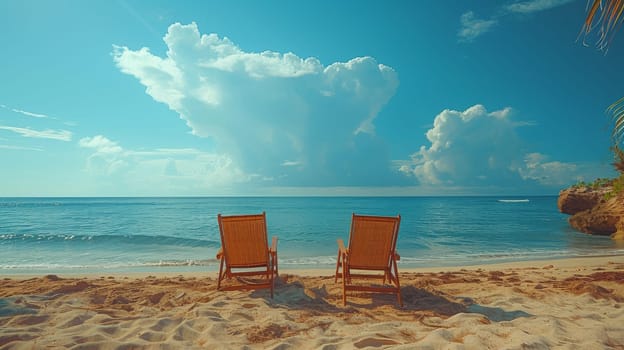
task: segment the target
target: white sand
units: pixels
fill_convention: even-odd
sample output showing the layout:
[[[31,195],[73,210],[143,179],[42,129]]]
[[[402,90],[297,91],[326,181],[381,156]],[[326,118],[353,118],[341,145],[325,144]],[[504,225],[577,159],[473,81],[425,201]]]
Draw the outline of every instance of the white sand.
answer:
[[[188,348],[215,349],[336,349],[387,348],[412,349],[624,349],[624,256],[604,257],[515,263],[462,268],[399,269],[405,307],[399,308],[393,295],[350,294],[348,306],[342,306],[341,282],[335,284],[332,270],[281,271],[274,298],[270,299],[268,291],[216,291],[215,273],[168,276],[81,276],[13,277],[0,280],[0,349],[41,349],[52,348],[97,349],[131,348],[178,349]]]

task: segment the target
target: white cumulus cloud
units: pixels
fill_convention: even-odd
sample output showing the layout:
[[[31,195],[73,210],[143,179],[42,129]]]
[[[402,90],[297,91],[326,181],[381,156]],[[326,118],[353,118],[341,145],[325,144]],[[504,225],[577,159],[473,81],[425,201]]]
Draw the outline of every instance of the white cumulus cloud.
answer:
[[[531,152],[517,133],[516,128],[530,124],[512,120],[513,110],[509,108],[491,112],[481,105],[475,105],[463,111],[445,110],[435,117],[433,127],[427,131],[426,136],[430,144],[424,145],[412,155],[410,160],[398,163],[400,171],[407,175],[415,177],[421,185],[446,186],[481,188],[491,187],[506,188],[521,187],[531,183],[548,187],[564,186],[569,185],[580,178],[582,174],[593,174],[589,167],[558,161],[550,161],[546,155],[535,152]]]
[[[179,149],[167,148],[140,151],[125,149],[117,142],[113,141],[102,135],[91,137],[85,137],[78,142],[79,146],[93,151],[87,159],[86,171],[99,178],[102,185],[108,184],[126,188],[134,194],[141,195],[165,194],[186,195],[208,194],[217,189],[237,183],[248,182],[249,178],[233,164],[229,156],[206,152],[191,148],[183,148]]]
[[[194,135],[213,138],[220,154],[227,154],[234,164],[246,173],[281,182],[273,185],[334,185],[380,183],[391,173],[390,164],[384,144],[375,137],[375,119],[382,108],[394,94],[398,85],[398,77],[393,69],[377,62],[373,57],[358,57],[345,62],[336,62],[324,67],[315,57],[302,58],[293,53],[263,52],[246,52],[229,39],[213,34],[200,34],[196,24],[184,25],[177,23],[170,26],[163,40],[168,48],[165,58],[152,54],[148,48],[132,49],[121,46],[114,46],[114,60],[121,71],[137,78],[154,100],[165,104],[184,120]]]
[[[96,149],[97,153],[103,153],[108,154],[119,153],[123,151],[123,150],[116,142],[112,141],[101,135],[99,135],[92,137],[88,137],[82,138],[79,142],[80,147]]]
[[[78,145],[83,148],[93,149],[96,152],[89,156],[87,162],[87,170],[94,173],[98,173],[113,174],[127,165],[126,156],[122,147],[115,142],[101,135],[99,135],[92,137],[86,137],[79,140]]]
[[[518,168],[518,172],[523,179],[529,179],[534,180],[544,185],[559,186],[563,186],[570,185],[571,178],[571,174],[576,174],[580,168],[576,164],[560,162],[561,161],[549,161],[548,156],[538,153],[529,153],[525,155],[523,167]]]
[[[463,111],[444,110],[434,118],[434,126],[426,134],[427,139],[431,142],[431,146],[421,146],[420,150],[412,155],[412,166],[404,165],[402,171],[413,175],[422,183],[426,184],[467,185],[488,184],[499,180],[509,173],[510,162],[514,161],[519,145],[519,141],[514,130],[514,124],[510,117],[511,109],[509,108],[493,112],[488,112],[483,105],[475,105]]]

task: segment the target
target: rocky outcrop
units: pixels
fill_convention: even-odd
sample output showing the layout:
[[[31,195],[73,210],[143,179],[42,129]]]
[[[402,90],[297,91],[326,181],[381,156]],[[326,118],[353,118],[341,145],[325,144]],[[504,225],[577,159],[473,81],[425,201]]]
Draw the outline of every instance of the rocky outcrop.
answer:
[[[624,219],[620,219],[616,225],[616,232],[611,235],[611,238],[614,239],[619,240],[623,240],[624,242]]]
[[[558,207],[561,212],[572,215],[569,219],[570,225],[577,230],[585,233],[601,235],[611,235],[612,238],[624,239],[624,195],[620,195],[609,199],[605,199],[605,194],[611,191],[611,187],[604,187],[597,189],[593,189],[585,187],[571,187],[560,192],[558,200]]]
[[[611,190],[610,186],[597,189],[592,189],[584,186],[582,187],[573,187],[560,191],[557,204],[560,211],[563,213],[571,215],[596,207],[600,203],[604,201],[605,194]]]
[[[592,234],[605,235],[613,235],[617,230],[617,226],[622,217],[622,211],[617,209],[622,207],[622,203],[618,203],[617,198],[613,198],[601,203],[590,209],[579,212],[570,217],[569,220],[570,225],[579,231]]]

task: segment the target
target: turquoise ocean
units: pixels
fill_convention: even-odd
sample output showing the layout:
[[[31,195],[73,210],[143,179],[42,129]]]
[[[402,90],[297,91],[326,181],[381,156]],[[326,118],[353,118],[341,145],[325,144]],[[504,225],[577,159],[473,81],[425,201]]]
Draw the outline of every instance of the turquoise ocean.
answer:
[[[335,266],[337,237],[347,240],[352,213],[379,215],[402,215],[397,249],[401,256],[400,267],[437,267],[558,258],[624,254],[624,247],[608,237],[586,235],[570,228],[567,222],[568,216],[557,211],[557,196],[534,197],[202,197],[166,198],[0,198],[0,274],[104,273],[194,271],[214,271],[219,268],[215,255],[220,246],[217,215],[244,214],[266,212],[269,236],[279,236],[278,249],[280,268],[331,268]]]

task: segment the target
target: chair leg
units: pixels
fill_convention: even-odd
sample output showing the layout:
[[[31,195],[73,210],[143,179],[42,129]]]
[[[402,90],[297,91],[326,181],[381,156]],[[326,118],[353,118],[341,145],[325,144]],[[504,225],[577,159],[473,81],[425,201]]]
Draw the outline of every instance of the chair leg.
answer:
[[[397,291],[397,297],[400,307],[403,307],[402,299],[401,294],[401,286],[400,286],[398,270],[397,263],[395,259],[392,259],[395,273],[394,279],[395,279]],[[392,277],[392,276],[393,275],[389,276]]]
[[[339,268],[341,264],[341,258],[340,249],[338,252],[336,268],[335,277],[335,283],[337,283],[338,276],[339,274]],[[344,268],[343,271],[344,273]]]
[[[349,274],[348,269],[346,266],[346,258],[347,257],[343,256],[342,267],[342,274],[343,294],[343,305],[346,306],[347,302],[346,288],[347,278],[351,279],[350,278]]]
[[[347,302],[346,291],[346,281],[343,277],[342,283],[343,281],[343,304],[345,307]]]
[[[223,256],[220,261],[220,268],[219,272],[218,281],[217,290],[220,290],[221,280],[222,282],[223,276],[223,271],[224,261]]]
[[[273,267],[271,267],[269,272],[270,286],[270,293],[271,299],[273,299],[274,291],[274,278]]]

